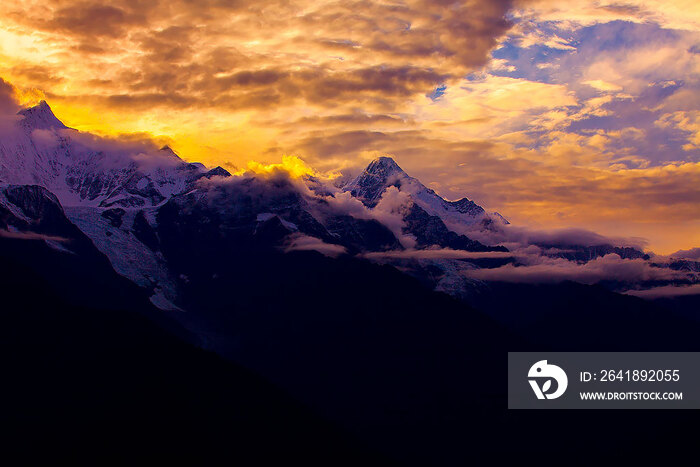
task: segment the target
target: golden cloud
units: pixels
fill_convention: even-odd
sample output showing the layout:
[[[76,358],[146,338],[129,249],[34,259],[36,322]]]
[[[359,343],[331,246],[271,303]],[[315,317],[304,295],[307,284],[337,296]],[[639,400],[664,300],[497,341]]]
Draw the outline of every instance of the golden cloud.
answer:
[[[108,4],[91,0],[30,0],[0,4],[0,74],[14,84],[13,99],[27,105],[45,97],[68,126],[109,135],[142,132],[165,139],[187,159],[263,172],[281,169],[300,174],[352,173],[378,154],[392,154],[407,170],[448,198],[467,196],[515,221],[555,227],[581,226],[620,236],[644,235],[653,247],[668,251],[700,245],[698,217],[700,170],[694,151],[700,150],[697,88],[687,87],[666,98],[660,111],[651,100],[644,111],[660,113],[651,126],[685,136],[685,150],[655,164],[631,142],[646,141],[657,146],[664,142],[634,122],[638,108],[624,111],[628,121],[616,127],[573,132],[572,124],[624,114],[616,108],[672,74],[692,81],[700,72],[700,56],[696,49],[700,15],[696,2],[671,1],[583,2],[498,0],[337,2],[304,0],[257,2],[248,1],[116,0]],[[542,71],[558,70],[562,79],[543,82],[533,78],[497,76],[490,72],[518,73],[506,60],[490,60],[490,54],[508,33],[520,38],[520,47],[543,45],[564,54],[576,46],[564,32],[587,25],[618,20],[682,29],[678,41],[597,54],[575,77],[554,60],[532,68]],[[560,26],[556,34],[541,34],[537,24],[552,20]],[[444,84],[442,97],[432,92]],[[281,158],[292,153],[302,159]]]

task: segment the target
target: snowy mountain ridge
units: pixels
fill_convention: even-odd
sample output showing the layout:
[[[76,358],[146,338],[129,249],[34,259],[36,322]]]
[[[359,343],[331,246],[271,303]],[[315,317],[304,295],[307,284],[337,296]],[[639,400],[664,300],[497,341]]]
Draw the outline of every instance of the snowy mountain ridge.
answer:
[[[191,164],[182,160],[167,146],[159,150],[140,143],[129,144],[112,142],[70,129],[57,119],[46,102],[42,101],[39,105],[20,111],[16,130],[0,141],[0,183],[33,184],[43,186],[56,194],[64,207],[77,205],[106,207],[117,206],[127,207],[156,206],[174,195],[190,188],[195,180],[207,175],[206,169],[200,164]]]
[[[362,173],[345,185],[343,189],[362,201],[367,206],[371,208],[376,206],[388,188],[395,187],[401,192],[408,194],[411,200],[428,214],[440,218],[450,230],[460,234],[467,234],[471,231],[489,227],[495,224],[502,225],[509,223],[498,213],[487,214],[485,209],[466,197],[456,201],[449,201],[443,198],[433,190],[425,186],[417,179],[408,175],[391,157],[382,156],[372,161]]]
[[[340,188],[314,176],[296,177],[284,170],[261,174],[253,171],[233,176],[221,167],[209,170],[202,164],[185,162],[168,145],[159,149],[150,142],[108,139],[77,131],[62,124],[45,102],[20,112],[13,130],[0,132],[0,207],[16,220],[4,227],[7,235],[17,235],[9,229],[24,229],[31,238],[43,238],[52,249],[71,248],[51,237],[38,237],[31,231],[33,223],[18,206],[49,206],[85,234],[119,274],[146,290],[153,304],[164,310],[187,310],[186,297],[194,276],[205,282],[217,278],[229,265],[215,264],[220,253],[258,252],[262,255],[310,249],[331,257],[343,254],[388,264],[423,281],[427,286],[462,298],[485,283],[469,275],[476,269],[536,265],[545,258],[559,259],[572,267],[609,254],[631,259],[644,258],[643,252],[633,248],[619,248],[604,244],[604,238],[588,247],[548,242],[521,242],[526,251],[510,250],[501,243],[512,233],[519,234],[500,214],[488,212],[469,198],[449,202],[405,172],[390,156],[374,160],[355,178]],[[8,193],[23,193],[20,205],[8,198]]]

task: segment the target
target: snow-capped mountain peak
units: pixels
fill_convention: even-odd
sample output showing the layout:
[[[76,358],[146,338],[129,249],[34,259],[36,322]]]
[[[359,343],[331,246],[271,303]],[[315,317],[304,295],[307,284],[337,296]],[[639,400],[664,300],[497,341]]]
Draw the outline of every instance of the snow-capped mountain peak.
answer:
[[[374,208],[378,204],[389,187],[395,187],[401,192],[407,194],[412,202],[423,210],[429,215],[439,217],[451,231],[463,234],[488,221],[488,216],[483,208],[466,197],[456,201],[449,201],[444,199],[433,190],[425,186],[417,179],[410,176],[390,157],[381,157],[372,161],[363,172],[343,188],[370,208]]]
[[[67,128],[54,114],[47,102],[42,100],[38,105],[21,110],[17,113],[24,117],[19,124],[26,129],[31,130],[38,130],[63,129]]]
[[[387,156],[383,156],[373,160],[368,166],[365,171],[365,172],[369,174],[373,174],[379,176],[388,176],[398,174],[406,174],[401,167],[395,162],[393,158]]]
[[[181,159],[169,145],[164,145],[164,146],[160,148],[160,155],[168,157],[170,157],[177,160],[181,160]]]
[[[381,157],[372,161],[362,173],[344,187],[345,191],[350,191],[353,196],[359,199],[366,205],[373,208],[380,200],[385,190],[390,186],[400,186],[400,180],[410,178],[391,157]]]
[[[22,118],[17,121],[17,132],[5,134],[0,142],[0,183],[40,185],[54,192],[64,206],[89,205],[105,207],[138,207],[159,205],[173,195],[191,189],[196,180],[206,175],[208,170],[204,165],[186,163],[168,145],[156,150],[149,142],[123,143],[98,137],[68,128],[53,113],[48,103],[42,101],[36,106],[24,109],[18,113]]]

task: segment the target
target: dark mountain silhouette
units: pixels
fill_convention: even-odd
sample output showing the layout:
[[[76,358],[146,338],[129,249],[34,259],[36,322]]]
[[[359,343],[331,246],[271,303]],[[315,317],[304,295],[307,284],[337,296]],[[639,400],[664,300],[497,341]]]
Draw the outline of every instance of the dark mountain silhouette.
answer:
[[[187,343],[187,333],[162,317],[139,288],[116,274],[102,254],[86,245],[75,253],[49,247],[42,238],[0,237],[0,297],[0,365],[3,369],[1,430],[3,458],[29,465],[40,463],[117,464],[140,462],[276,464],[292,460],[317,465],[383,464],[391,461],[369,451],[345,431],[328,422],[251,371]],[[65,243],[72,247],[84,240],[77,235]],[[66,220],[54,218],[56,228]]]

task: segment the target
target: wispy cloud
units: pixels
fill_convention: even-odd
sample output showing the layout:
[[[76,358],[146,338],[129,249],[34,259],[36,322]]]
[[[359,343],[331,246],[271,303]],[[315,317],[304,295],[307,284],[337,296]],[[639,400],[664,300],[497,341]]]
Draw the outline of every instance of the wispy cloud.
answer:
[[[700,295],[700,284],[694,284],[686,286],[675,286],[671,285],[642,290],[629,290],[624,293],[646,299],[669,298],[683,296]]]
[[[691,260],[700,261],[700,247],[696,247],[686,250],[680,250],[675,252],[670,255],[670,257],[674,258]]]
[[[0,229],[0,237],[11,239],[22,240],[38,240],[54,242],[61,243],[66,243],[70,241],[70,240],[59,236],[55,236],[43,234],[35,232],[27,231],[13,231],[2,229]]]
[[[491,281],[526,283],[556,283],[566,281],[574,281],[587,284],[592,284],[605,280],[612,280],[626,282],[638,282],[652,280],[670,280],[684,278],[682,274],[672,270],[652,267],[648,262],[641,259],[635,260],[623,259],[613,253],[582,264],[558,258],[552,258],[540,257],[538,264],[523,266],[518,266],[510,264],[492,269],[477,269],[462,271],[469,278]]]
[[[347,252],[343,246],[331,244],[324,242],[318,238],[300,234],[298,235],[293,235],[290,239],[289,244],[285,247],[285,251],[289,252],[292,251],[316,251],[330,257],[335,257]]]
[[[375,252],[363,254],[363,256],[369,259],[375,260],[390,259],[481,259],[504,258],[511,258],[515,254],[507,252],[471,252],[459,250],[447,249],[438,249],[437,248],[420,250],[410,249],[399,251]]]

